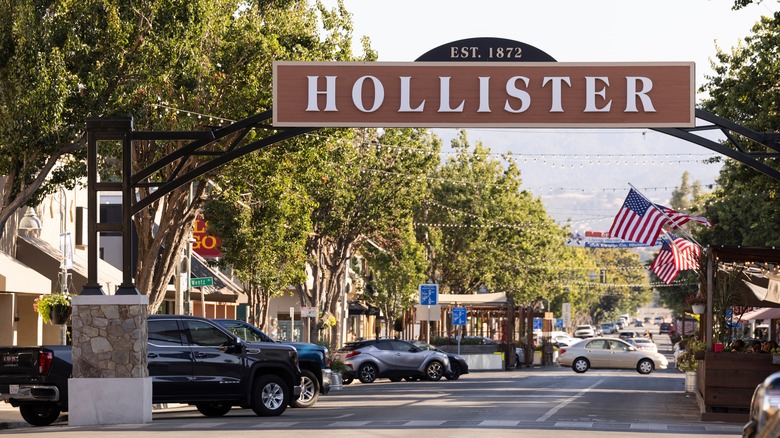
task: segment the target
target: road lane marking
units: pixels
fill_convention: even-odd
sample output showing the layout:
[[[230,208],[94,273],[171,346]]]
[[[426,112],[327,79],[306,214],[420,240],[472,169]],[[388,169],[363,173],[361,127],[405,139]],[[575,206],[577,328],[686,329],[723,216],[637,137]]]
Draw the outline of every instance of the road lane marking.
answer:
[[[575,395],[565,400],[561,403],[551,409],[546,413],[537,419],[536,422],[541,422],[545,421],[564,407],[578,398],[584,395],[592,389],[604,382],[605,379],[601,379],[594,384]]]
[[[403,426],[406,427],[432,427],[439,426],[445,423],[447,420],[440,420],[442,421],[434,420],[414,420],[406,422]]]

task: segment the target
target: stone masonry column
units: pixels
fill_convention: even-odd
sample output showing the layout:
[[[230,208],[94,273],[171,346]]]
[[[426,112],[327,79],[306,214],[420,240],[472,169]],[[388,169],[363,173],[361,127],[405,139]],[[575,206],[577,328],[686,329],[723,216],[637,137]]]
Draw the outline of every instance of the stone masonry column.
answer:
[[[69,426],[116,424],[139,424],[152,422],[152,384],[147,367],[147,313],[148,297],[144,295],[81,295],[73,298],[72,326],[73,338],[73,373],[68,385],[69,399]]]

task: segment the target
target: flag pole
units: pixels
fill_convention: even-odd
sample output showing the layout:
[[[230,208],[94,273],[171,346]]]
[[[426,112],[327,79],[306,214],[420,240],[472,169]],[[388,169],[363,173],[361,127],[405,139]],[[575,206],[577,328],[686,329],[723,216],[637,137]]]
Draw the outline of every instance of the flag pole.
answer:
[[[629,182],[628,185],[637,193],[648,202],[667,219],[670,223],[675,224],[675,221],[670,218],[658,205],[653,202],[637,189],[634,185]],[[701,248],[701,244],[689,233],[681,226],[676,227],[684,234],[693,242]],[[669,234],[664,230],[663,230],[665,234]]]

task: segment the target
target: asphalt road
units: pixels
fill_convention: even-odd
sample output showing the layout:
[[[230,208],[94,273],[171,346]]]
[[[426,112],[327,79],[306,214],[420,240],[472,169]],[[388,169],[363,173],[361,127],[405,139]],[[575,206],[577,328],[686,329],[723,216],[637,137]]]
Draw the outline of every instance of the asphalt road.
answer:
[[[42,429],[26,427],[0,432],[34,436],[114,437],[159,435],[190,438],[201,431],[217,437],[232,434],[267,436],[271,434],[282,436],[310,434],[320,437],[374,437],[423,436],[427,438],[450,437],[502,436],[602,438],[606,436],[623,437],[665,437],[688,436],[731,437],[741,436],[741,424],[701,422],[697,405],[692,396],[684,392],[684,375],[673,369],[656,371],[649,375],[641,375],[632,370],[590,370],[584,374],[576,374],[570,368],[549,367],[523,368],[507,371],[473,372],[456,381],[392,383],[383,378],[372,384],[354,383],[321,398],[315,407],[308,409],[289,409],[280,417],[257,417],[249,410],[235,409],[224,417],[206,418],[190,407],[154,411],[154,422],[146,424],[69,427],[65,421]],[[666,336],[655,336],[663,353],[671,354]]]
[[[740,437],[741,424],[699,422],[698,408],[692,397],[684,393],[684,376],[674,370],[658,371],[646,377],[630,370],[589,371],[580,376],[569,369],[549,366],[508,371],[479,372],[463,376],[457,381],[392,383],[384,379],[372,384],[355,383],[322,398],[313,409],[289,409],[280,417],[257,417],[249,410],[233,410],[226,417],[206,418],[190,407],[155,412],[153,422],[149,424],[70,427],[63,423],[42,428],[23,428],[0,432],[39,436],[91,436],[124,437],[138,434],[188,438],[201,431],[220,436],[231,434],[314,434],[327,437],[424,435],[428,437],[479,436],[575,436],[584,438],[610,436],[664,437],[705,435],[719,437]]]

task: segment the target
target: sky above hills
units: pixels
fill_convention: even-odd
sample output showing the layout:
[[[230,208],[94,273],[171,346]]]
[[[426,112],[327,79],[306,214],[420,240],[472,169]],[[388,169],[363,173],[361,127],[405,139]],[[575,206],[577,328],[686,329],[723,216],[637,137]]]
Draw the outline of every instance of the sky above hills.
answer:
[[[728,51],[743,39],[762,15],[770,15],[780,8],[777,2],[763,2],[738,11],[731,11],[733,0],[658,0],[648,1],[608,0],[547,0],[539,2],[512,0],[490,0],[479,2],[458,0],[392,1],[344,0],[345,6],[353,15],[355,37],[368,36],[381,61],[410,62],[431,49],[451,41],[480,37],[506,38],[529,44],[546,52],[560,62],[620,62],[691,61],[695,62],[697,89],[713,73],[710,64],[718,49]],[[468,137],[471,142],[481,141],[496,154],[511,152],[520,164],[524,187],[541,198],[551,216],[561,223],[570,222],[573,230],[607,231],[632,184],[654,202],[668,205],[672,190],[679,185],[684,171],[706,186],[713,184],[720,166],[703,162],[716,154],[705,148],[647,129],[527,129],[468,129]],[[447,144],[457,133],[451,129],[432,129]],[[337,1],[327,0],[325,4],[332,8]],[[697,102],[707,96],[697,95]]]

